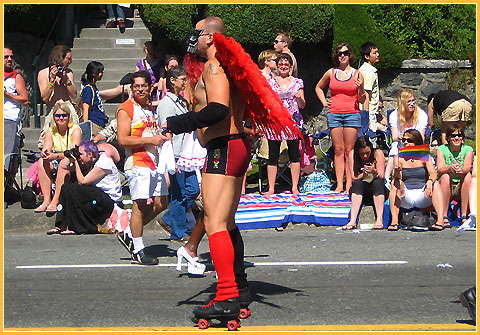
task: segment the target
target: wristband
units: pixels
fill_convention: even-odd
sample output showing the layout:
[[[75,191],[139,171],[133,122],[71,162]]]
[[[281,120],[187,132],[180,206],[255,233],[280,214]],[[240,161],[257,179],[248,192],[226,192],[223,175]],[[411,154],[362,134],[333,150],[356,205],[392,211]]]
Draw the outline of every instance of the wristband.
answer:
[[[167,133],[171,133],[173,132],[166,127],[162,127],[160,128],[160,132],[163,136],[164,135]]]
[[[55,84],[51,82],[48,83],[49,87],[54,87]]]

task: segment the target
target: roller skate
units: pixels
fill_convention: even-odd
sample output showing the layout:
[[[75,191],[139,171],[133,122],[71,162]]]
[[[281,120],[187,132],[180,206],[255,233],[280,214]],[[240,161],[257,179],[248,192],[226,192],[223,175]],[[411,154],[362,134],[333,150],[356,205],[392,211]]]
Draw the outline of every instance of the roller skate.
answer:
[[[247,307],[250,305],[251,301],[250,292],[248,287],[245,287],[241,289],[238,289],[239,293],[239,302],[240,308],[239,317],[240,319],[244,319],[248,318],[251,314],[251,310]]]
[[[239,300],[238,298],[226,299],[228,300],[218,301],[213,300],[208,304],[201,307],[197,307],[194,311],[194,320],[197,324],[200,329],[207,329],[211,324],[210,320],[214,319],[223,322],[227,321],[227,329],[232,331],[237,329],[240,325],[240,321],[238,318],[240,310]]]

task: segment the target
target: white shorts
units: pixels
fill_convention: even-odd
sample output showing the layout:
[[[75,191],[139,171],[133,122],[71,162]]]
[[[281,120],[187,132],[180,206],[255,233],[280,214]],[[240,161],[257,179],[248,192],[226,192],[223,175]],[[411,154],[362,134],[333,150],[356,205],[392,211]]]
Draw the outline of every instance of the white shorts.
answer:
[[[402,195],[401,202],[401,207],[406,209],[417,208],[421,209],[429,207],[432,205],[432,197],[426,197],[424,193],[425,189],[424,188],[420,189],[412,189],[410,190],[405,187],[405,193],[403,197]]]
[[[152,198],[153,197],[164,196],[168,195],[168,189],[166,180],[164,175],[159,173],[155,170],[145,167],[140,167],[136,166],[131,169],[124,170],[129,184],[131,200],[136,200]]]

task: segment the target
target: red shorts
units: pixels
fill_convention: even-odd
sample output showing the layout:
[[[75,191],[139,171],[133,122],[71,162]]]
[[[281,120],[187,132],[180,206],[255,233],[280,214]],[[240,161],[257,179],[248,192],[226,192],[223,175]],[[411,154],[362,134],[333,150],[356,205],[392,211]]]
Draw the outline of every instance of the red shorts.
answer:
[[[206,144],[207,152],[207,156],[203,170],[204,173],[219,174],[237,177],[242,177],[245,175],[251,159],[251,148],[250,143],[247,139],[245,133],[217,137],[211,140]]]

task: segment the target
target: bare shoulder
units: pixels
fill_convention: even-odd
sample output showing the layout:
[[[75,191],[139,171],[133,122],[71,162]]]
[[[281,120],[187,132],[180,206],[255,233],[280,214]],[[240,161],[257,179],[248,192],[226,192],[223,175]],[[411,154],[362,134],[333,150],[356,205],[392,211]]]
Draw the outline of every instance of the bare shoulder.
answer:
[[[224,72],[217,59],[210,59],[205,63],[204,68],[204,76],[209,77],[215,77],[220,75],[224,75]]]

